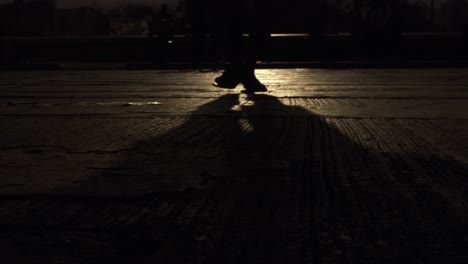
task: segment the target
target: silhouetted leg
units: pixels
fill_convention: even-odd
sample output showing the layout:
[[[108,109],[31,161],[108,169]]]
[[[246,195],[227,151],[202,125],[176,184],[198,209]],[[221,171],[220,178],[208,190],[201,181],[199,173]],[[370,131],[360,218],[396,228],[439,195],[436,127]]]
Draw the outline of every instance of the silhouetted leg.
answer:
[[[255,73],[257,59],[259,52],[259,50],[262,46],[262,33],[259,28],[253,28],[247,41],[247,43],[244,47],[244,58],[242,76],[242,80],[241,82],[247,92],[260,92],[267,91],[266,86],[259,81],[256,76]],[[255,23],[253,26],[257,26]]]
[[[247,25],[246,30],[249,34],[242,51],[243,56],[242,57],[242,83],[247,92],[256,92],[267,91],[266,86],[261,83],[257,78],[255,74],[256,64],[259,55],[264,47],[265,42],[269,37],[269,20],[268,18],[270,14],[268,9],[272,2],[269,1],[256,0],[255,5],[247,9],[247,13],[245,19]]]
[[[223,74],[215,79],[213,85],[224,88],[235,88],[242,80],[242,75],[244,56],[243,52],[244,47],[241,22],[239,18],[241,10],[238,5],[230,4],[225,7],[220,15],[224,17],[219,18],[222,24],[222,29],[220,30],[218,38],[222,39],[225,54],[229,63],[225,68]]]
[[[261,28],[259,21],[264,23],[261,11],[251,7],[247,1],[229,1],[222,13],[225,16],[219,20],[224,22],[225,30],[225,52],[230,63],[227,65],[223,74],[215,79],[214,85],[219,87],[228,88],[234,88],[241,83],[247,91],[255,92],[258,91],[266,91],[266,87],[255,77],[255,69],[259,43],[259,39]],[[248,39],[244,39],[243,34],[247,32],[251,33]]]

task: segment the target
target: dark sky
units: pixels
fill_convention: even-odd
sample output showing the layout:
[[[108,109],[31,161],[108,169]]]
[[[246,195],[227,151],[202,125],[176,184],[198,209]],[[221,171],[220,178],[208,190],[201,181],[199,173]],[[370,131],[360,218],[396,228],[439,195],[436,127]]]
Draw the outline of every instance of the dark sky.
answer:
[[[95,0],[97,7],[106,8],[118,6],[122,4],[128,3],[141,4],[149,4],[158,6],[163,3],[165,3],[172,6],[176,4],[178,0]],[[92,0],[56,0],[58,8],[67,7],[71,7],[88,6],[92,4]],[[0,0],[0,3],[9,3],[14,0]]]
[[[141,4],[148,4],[158,6],[164,3],[169,4],[167,5],[174,6],[178,0],[95,0],[97,7],[104,8],[108,8],[118,6],[122,4],[128,3]],[[73,7],[86,6],[90,6],[93,0],[56,0],[58,7],[60,8],[67,7],[65,8]],[[419,1],[423,2],[430,3],[430,0],[408,0],[411,2],[419,2]],[[436,6],[441,3],[447,0],[435,0]],[[14,0],[0,0],[0,3],[8,3]],[[24,0],[27,1],[29,0]]]
[[[139,4],[144,4],[159,5],[163,3],[167,3],[165,4],[171,5],[175,4],[178,0],[96,0],[96,5],[99,7],[111,7],[118,6],[122,4],[130,3]],[[78,5],[91,5],[92,1],[93,0],[57,0],[57,2],[58,6],[73,7],[77,6]],[[85,3],[88,2],[88,4]]]

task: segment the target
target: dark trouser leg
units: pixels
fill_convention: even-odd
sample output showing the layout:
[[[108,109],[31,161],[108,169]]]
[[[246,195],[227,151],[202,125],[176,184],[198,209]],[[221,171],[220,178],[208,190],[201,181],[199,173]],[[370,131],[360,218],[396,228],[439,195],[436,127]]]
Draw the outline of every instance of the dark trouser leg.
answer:
[[[244,43],[242,33],[242,28],[236,15],[231,12],[227,12],[225,17],[221,19],[223,25],[218,33],[218,37],[223,46],[224,53],[229,63],[226,67],[222,75],[215,79],[214,85],[219,87],[228,88],[235,88],[240,82],[241,84],[244,59]]]
[[[247,90],[258,91],[265,91],[266,87],[259,82],[255,76],[255,71],[257,51],[259,48],[259,37],[261,36],[258,32],[260,28],[257,22],[257,13],[251,11],[239,9],[239,5],[231,5],[231,9],[225,12],[226,17],[220,21],[224,22],[225,29],[224,34],[225,38],[225,52],[230,63],[226,68],[222,76],[215,79],[214,85],[227,88],[234,88],[237,84],[242,83]],[[247,32],[251,33],[247,40],[242,35]]]

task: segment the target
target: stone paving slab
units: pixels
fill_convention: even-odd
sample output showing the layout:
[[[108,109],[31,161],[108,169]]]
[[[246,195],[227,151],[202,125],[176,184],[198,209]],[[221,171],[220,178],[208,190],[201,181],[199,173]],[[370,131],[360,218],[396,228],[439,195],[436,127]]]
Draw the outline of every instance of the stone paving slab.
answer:
[[[252,95],[241,93],[241,88],[226,91],[209,85],[217,72],[169,71],[108,71],[10,72],[0,74],[0,232],[0,248],[11,263],[210,263],[393,263],[407,261],[414,263],[466,263],[468,259],[467,170],[468,164],[467,131],[468,69],[368,69],[352,70],[271,69],[257,71],[269,88],[269,92]]]

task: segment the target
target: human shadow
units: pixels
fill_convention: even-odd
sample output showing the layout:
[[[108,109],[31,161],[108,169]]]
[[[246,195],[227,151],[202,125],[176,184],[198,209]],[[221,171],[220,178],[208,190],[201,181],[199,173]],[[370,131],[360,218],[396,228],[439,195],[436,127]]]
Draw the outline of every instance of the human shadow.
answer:
[[[465,214],[459,207],[460,199],[466,198],[466,164],[449,157],[444,157],[424,145],[424,137],[405,132],[400,134],[394,124],[385,124],[381,121],[347,118],[328,118],[317,115],[301,106],[297,100],[262,94],[227,94],[203,105],[188,116],[167,120],[168,129],[155,129],[157,135],[145,139],[136,144],[93,181],[89,181],[80,188],[96,194],[109,192],[137,196],[147,193],[142,199],[159,198],[144,209],[148,212],[138,222],[146,228],[151,241],[156,241],[149,258],[167,263],[187,263],[188,259],[201,263],[304,263],[312,261],[359,263],[364,262],[392,263],[405,259],[425,259],[432,263],[453,257],[464,261],[468,256],[463,247]],[[420,146],[412,150],[411,144]]]

